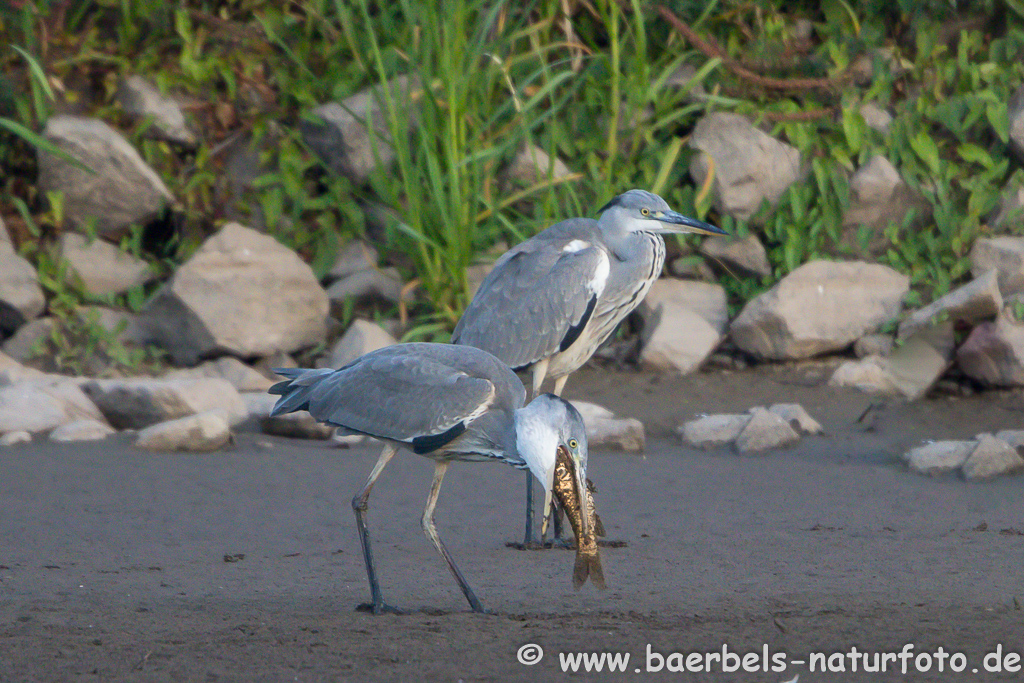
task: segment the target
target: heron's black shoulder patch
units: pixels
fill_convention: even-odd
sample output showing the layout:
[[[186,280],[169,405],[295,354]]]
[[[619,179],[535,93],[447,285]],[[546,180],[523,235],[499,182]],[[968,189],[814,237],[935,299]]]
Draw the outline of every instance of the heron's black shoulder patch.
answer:
[[[613,207],[621,204],[622,195],[618,195],[613,198],[607,203],[599,209],[597,213],[600,214],[609,209]]]
[[[439,434],[419,436],[412,439],[412,448],[414,453],[421,455],[433,452],[446,445],[466,431],[466,426],[465,421],[462,421],[451,428]]]
[[[597,296],[593,295],[589,301],[585,310],[578,323],[570,326],[562,340],[559,347],[559,351],[563,352],[571,346],[579,337],[592,316],[597,300]]]

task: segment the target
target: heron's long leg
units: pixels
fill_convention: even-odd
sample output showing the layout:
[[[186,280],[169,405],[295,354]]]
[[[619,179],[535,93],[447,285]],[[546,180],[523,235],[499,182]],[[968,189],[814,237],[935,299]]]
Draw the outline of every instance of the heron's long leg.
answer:
[[[368,606],[376,615],[386,611],[395,612],[400,611],[395,608],[384,603],[382,597],[374,566],[369,535],[365,519],[368,507],[367,503],[371,489],[384,468],[397,451],[396,447],[387,443],[370,474],[364,487],[352,500],[352,507],[356,517],[362,550],[371,592],[372,603]]]
[[[527,479],[526,496],[527,500],[525,534],[523,545],[528,548],[534,545],[533,527],[534,521],[534,477],[528,470]],[[531,400],[539,395],[548,369],[549,361],[545,358],[532,367],[532,391]]]
[[[436,461],[433,481],[428,499],[421,522],[424,532],[444,559],[449,569],[455,578],[474,612],[480,612],[484,611],[479,601],[454,562],[450,554],[438,535],[433,520],[433,516],[439,493],[440,487],[448,466],[447,461]]]

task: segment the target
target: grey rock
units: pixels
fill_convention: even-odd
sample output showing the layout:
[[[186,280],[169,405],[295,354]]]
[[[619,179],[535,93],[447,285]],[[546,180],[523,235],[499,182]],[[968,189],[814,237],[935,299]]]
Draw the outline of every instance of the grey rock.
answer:
[[[689,144],[700,152],[690,165],[690,174],[699,185],[704,182],[710,170],[709,158],[713,160],[715,172],[713,181],[716,209],[741,220],[748,220],[757,212],[764,200],[773,206],[789,186],[804,176],[807,171],[801,166],[800,151],[760,131],[741,115],[717,112],[706,115],[698,123],[690,137]]]
[[[670,303],[682,308],[689,309],[703,318],[720,334],[724,334],[728,326],[728,318],[727,297],[724,288],[716,284],[698,281],[669,278],[660,278],[654,282],[637,311],[646,323],[656,315],[658,307],[665,303]]]
[[[85,419],[66,423],[58,426],[49,435],[49,440],[59,442],[71,442],[101,440],[117,432],[104,422],[89,419]]]
[[[1019,454],[1024,447],[1024,430],[1002,430],[993,435],[998,439],[1004,441],[1017,450]]]
[[[1004,316],[999,316],[995,322],[986,322],[976,326],[957,351],[957,363],[964,374],[979,382],[991,386],[1024,386],[1024,324],[1015,322]]]
[[[736,346],[749,354],[768,359],[798,359],[844,348],[863,335],[876,329],[885,322],[896,317],[902,307],[902,299],[909,289],[909,278],[887,267],[863,262],[841,262],[813,261],[797,268],[769,290],[749,302],[731,325],[731,337]]]
[[[68,277],[77,276],[81,281],[86,292],[96,295],[117,294],[142,285],[154,278],[154,274],[146,262],[122,251],[114,245],[100,239],[89,242],[85,236],[77,233],[66,232],[62,235],[60,243],[60,254],[69,264]]]
[[[194,146],[197,141],[195,134],[190,130],[180,106],[174,99],[163,95],[156,87],[138,75],[129,77],[123,81],[117,93],[117,98],[125,112],[130,116],[137,119],[152,118],[152,125],[146,132],[153,137],[188,146]]]
[[[977,442],[973,441],[939,441],[926,444],[912,449],[903,456],[910,470],[927,475],[937,475],[955,471],[960,468],[976,448]]]
[[[881,155],[876,155],[854,173],[850,181],[850,205],[843,217],[843,244],[865,250],[872,255],[879,255],[892,244],[883,232],[891,222],[902,225],[909,211],[915,212],[915,225],[927,219],[931,212],[931,207],[920,194],[910,188],[890,161]],[[866,243],[861,233],[867,229]]]
[[[764,277],[771,275],[772,270],[763,245],[756,235],[751,234],[742,239],[714,236],[709,237],[702,243],[700,252],[714,263],[718,263],[727,271],[737,275]]]
[[[395,158],[384,103],[384,89],[379,84],[348,97],[340,102],[327,103],[312,110],[313,118],[320,119],[322,123],[305,119],[300,121],[299,129],[305,142],[324,162],[332,171],[349,176],[358,183],[365,183],[376,166],[374,147],[379,155],[382,168],[387,169],[393,164]],[[389,89],[399,107],[415,101],[415,92],[419,87],[415,80],[403,75],[389,82]],[[411,129],[416,120],[415,110],[410,108],[407,122]]]
[[[34,359],[36,349],[45,354],[48,348],[46,344],[56,323],[54,317],[45,317],[36,319],[21,327],[17,331],[10,339],[6,340],[0,349],[11,358],[23,363]]]
[[[234,357],[226,356],[221,358],[205,362],[193,368],[172,370],[165,375],[164,379],[190,379],[217,378],[227,380],[238,392],[265,392],[275,383],[262,373]]]
[[[786,419],[761,407],[755,407],[750,411],[751,418],[737,437],[735,441],[735,447],[739,453],[754,453],[786,446],[799,441],[799,435]]]
[[[112,380],[90,380],[83,385],[83,390],[96,404],[110,423],[118,429],[140,429],[158,423],[216,409],[223,409],[233,423],[246,419],[248,413],[237,390],[228,381],[221,379],[167,379],[132,378]]]
[[[552,180],[562,179],[570,175],[571,171],[561,159],[556,158],[552,161],[551,157],[541,148],[529,145],[520,150],[507,170],[507,179],[526,185],[532,185],[548,178],[550,172]]]
[[[859,111],[865,122],[868,127],[880,133],[887,134],[893,119],[892,115],[885,109],[873,102],[869,102],[860,106]]]
[[[1007,115],[1009,120],[1010,146],[1020,159],[1024,160],[1024,86],[1020,86],[1013,94],[1009,100],[1007,106]]]
[[[141,158],[136,151],[121,135],[100,120],[61,115],[48,119],[43,136],[94,171],[94,175],[42,150],[38,151],[39,174],[38,185],[39,193],[62,192],[64,197],[64,216],[73,227],[83,228],[93,220],[100,234],[113,233],[131,224],[143,223],[155,217],[173,198],[163,181]]]
[[[279,397],[265,393],[242,393],[242,398],[248,412],[248,419],[243,426],[249,428],[254,426],[265,434],[296,438],[319,440],[331,439],[335,432],[335,428],[326,424],[318,423],[306,410],[270,417],[270,413]]]
[[[17,255],[9,245],[0,243],[0,338],[11,334],[24,324],[40,315],[45,308],[46,299],[40,286],[36,270],[28,261]]]
[[[882,334],[869,334],[858,339],[854,344],[854,353],[858,358],[862,358],[873,355],[884,357],[888,356],[892,353],[894,342],[892,335]]]
[[[910,62],[899,57],[893,47],[880,47],[872,50],[859,56],[850,66],[850,72],[858,85],[864,86],[869,84],[873,81],[874,73],[874,65],[876,60],[880,62],[882,68],[894,76],[899,76],[908,72],[914,66]]]
[[[361,240],[352,240],[339,247],[337,258],[327,276],[327,281],[335,281],[361,271],[374,270],[378,267],[378,251],[370,244]]]
[[[1024,237],[1010,236],[989,238],[977,238],[970,253],[972,276],[979,277],[992,270],[996,271],[999,291],[1003,296],[1024,292]]]
[[[158,451],[174,451],[207,452],[219,449],[229,443],[231,436],[230,428],[224,412],[219,410],[208,411],[152,425],[143,429],[137,434],[136,447]]]
[[[799,404],[784,404],[780,403],[769,406],[768,411],[778,416],[784,420],[799,434],[819,434],[823,432],[822,426]]]
[[[323,342],[330,301],[311,270],[295,253],[272,238],[232,222],[207,240],[151,300],[144,311],[145,324],[152,337],[167,349],[174,361],[189,366],[203,357],[226,354],[242,357],[265,356],[278,351],[290,352]]]
[[[910,314],[900,323],[897,336],[902,339],[912,336],[932,323],[933,319],[941,315],[951,320],[975,323],[985,319],[994,317],[1002,309],[1002,299],[997,282],[997,273],[993,270],[979,276],[966,285],[950,292],[934,302]]]
[[[635,418],[617,418],[612,412],[601,406],[595,404],[579,401],[572,401],[573,405],[580,413],[583,418],[590,447],[603,446],[627,452],[642,452],[645,447],[645,432],[643,424]]]
[[[936,383],[949,366],[954,342],[953,325],[947,322],[922,330],[893,350],[889,357],[869,356],[857,361],[850,361],[838,367],[829,382],[830,386],[851,386],[867,393],[890,395],[901,395],[910,400],[920,398]]]
[[[403,291],[405,285],[400,277],[397,269],[391,267],[380,269],[375,268],[362,270],[350,274],[336,281],[329,286],[326,291],[333,308],[339,307],[348,299],[362,299],[368,297],[375,297],[392,303],[409,302],[413,300],[411,291]]]
[[[102,421],[103,417],[97,408],[74,382],[58,381],[42,378],[22,381],[0,387],[0,434],[15,431],[25,431],[35,433],[48,431],[65,423],[83,419]]]
[[[979,481],[1010,473],[1024,469],[1024,461],[1016,449],[1006,442],[992,435],[984,434],[979,438],[976,446],[961,468],[964,478],[969,481]]]
[[[721,342],[722,336],[703,316],[671,300],[660,304],[655,313],[645,324],[642,335],[640,361],[645,367],[670,372],[689,373],[699,368]]]
[[[718,448],[734,442],[753,417],[749,414],[720,414],[705,416],[684,423],[677,431],[685,442],[694,447],[706,450]]]
[[[27,431],[12,431],[0,435],[0,447],[7,447],[16,445],[22,443],[30,443],[32,440],[32,435]]]
[[[365,320],[357,319],[352,321],[350,326],[334,346],[328,356],[317,363],[317,367],[339,368],[361,356],[377,349],[396,344],[397,340],[379,325]]]
[[[292,356],[283,352],[277,352],[271,355],[261,358],[253,367],[274,382],[281,381],[285,379],[274,372],[274,368],[297,368],[299,365]]]
[[[856,361],[847,361],[841,364],[834,372],[828,382],[829,386],[855,388],[865,393],[890,396],[898,395],[899,390],[889,369],[888,360],[880,356],[872,355]]]

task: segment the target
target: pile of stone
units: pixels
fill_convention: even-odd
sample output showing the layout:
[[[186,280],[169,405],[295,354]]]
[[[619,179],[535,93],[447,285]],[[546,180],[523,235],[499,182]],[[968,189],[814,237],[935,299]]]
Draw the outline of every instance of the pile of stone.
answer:
[[[974,440],[933,442],[911,449],[903,457],[910,470],[923,474],[933,476],[957,472],[967,481],[979,481],[1024,471],[1024,430],[1007,430],[994,434],[979,434]]]
[[[804,435],[820,434],[823,430],[820,424],[809,415],[800,404],[775,404],[766,409],[761,406],[753,407],[745,414],[719,414],[702,416],[683,424],[677,430],[684,443],[696,448],[707,450],[723,448],[730,445],[740,454],[756,454],[794,444]]]

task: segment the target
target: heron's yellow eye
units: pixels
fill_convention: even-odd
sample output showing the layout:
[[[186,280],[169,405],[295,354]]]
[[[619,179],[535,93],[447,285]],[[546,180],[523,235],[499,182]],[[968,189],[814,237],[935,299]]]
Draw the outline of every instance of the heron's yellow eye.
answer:
[[[568,443],[569,447],[573,449],[574,449],[578,448],[578,441],[575,439],[570,439]]]
[[[650,211],[646,208],[642,208],[641,210],[641,214],[644,216],[648,216],[650,213]]]

